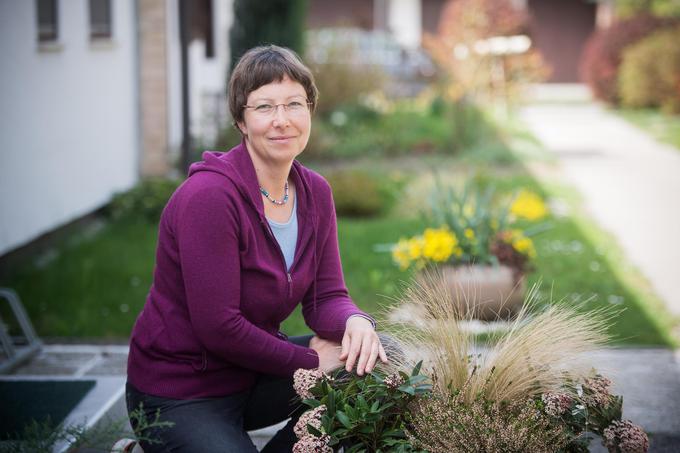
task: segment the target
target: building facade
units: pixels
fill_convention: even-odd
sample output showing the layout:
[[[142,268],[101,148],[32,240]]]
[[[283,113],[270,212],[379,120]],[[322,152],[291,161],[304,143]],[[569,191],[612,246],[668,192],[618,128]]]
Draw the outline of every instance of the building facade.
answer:
[[[114,193],[129,189],[142,177],[165,175],[174,167],[182,141],[182,103],[179,26],[179,0],[1,0],[0,5],[0,57],[3,63],[0,73],[0,251],[1,256],[108,203]],[[225,122],[226,107],[216,107],[217,99],[225,100],[227,66],[229,60],[228,31],[232,18],[232,0],[192,1],[192,38],[189,48],[189,84],[190,122],[192,134],[209,138],[216,133],[218,122]]]

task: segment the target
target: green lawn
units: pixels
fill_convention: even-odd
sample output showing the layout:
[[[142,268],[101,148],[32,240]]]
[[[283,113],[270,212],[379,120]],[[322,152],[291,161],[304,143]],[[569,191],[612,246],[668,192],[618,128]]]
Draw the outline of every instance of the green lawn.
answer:
[[[136,315],[142,307],[152,276],[156,231],[155,225],[127,220],[119,220],[108,224],[92,238],[85,234],[72,236],[58,247],[58,254],[49,261],[41,257],[20,267],[0,281],[0,285],[12,287],[20,294],[40,335],[48,337],[72,336],[124,339],[128,336]],[[551,217],[552,228],[535,237],[538,254],[534,272],[529,275],[529,283],[541,281],[544,300],[565,300],[587,310],[603,306],[623,310],[613,320],[611,332],[616,344],[671,345],[668,319],[641,284],[634,279],[620,256],[612,254],[617,244],[606,242],[592,223],[581,216]],[[494,184],[500,191],[526,187],[548,194],[520,165],[481,165],[466,159],[432,157],[428,159],[394,159],[382,161],[372,160],[370,169],[395,177],[407,179],[402,196],[390,216],[365,220],[343,218],[339,219],[339,234],[346,282],[354,299],[361,308],[380,317],[381,308],[399,295],[401,284],[409,279],[409,274],[398,270],[392,263],[389,253],[379,251],[376,246],[397,242],[399,237],[419,233],[423,226],[418,216],[419,205],[431,179],[427,169],[436,168],[448,179],[458,181],[474,176],[482,184]],[[302,334],[307,331],[298,310],[283,326],[288,334]],[[366,162],[358,161],[351,165],[362,167]]]
[[[622,117],[649,133],[658,140],[672,145],[680,152],[680,115],[670,115],[662,113],[657,110],[646,109],[634,110],[624,110],[616,110]]]

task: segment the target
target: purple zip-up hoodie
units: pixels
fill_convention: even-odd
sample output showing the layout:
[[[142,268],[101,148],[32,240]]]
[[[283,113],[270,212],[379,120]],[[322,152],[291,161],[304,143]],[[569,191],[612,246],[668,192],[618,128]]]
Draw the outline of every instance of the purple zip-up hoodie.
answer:
[[[338,248],[336,219],[330,186],[320,175],[294,162],[291,171],[297,198],[298,234],[294,262],[287,272],[283,255],[264,215],[264,208],[253,164],[245,145],[241,143],[228,153],[204,152],[202,161],[191,166],[188,178],[171,197],[161,216],[153,284],[132,332],[128,365],[128,380],[137,389],[148,394],[177,399],[223,396],[249,389],[259,372],[291,377],[296,369],[318,367],[318,356],[312,349],[292,344],[279,331],[280,324],[301,301],[305,322],[319,337],[341,341],[347,319],[354,314],[366,315],[356,307],[350,298],[344,282]]]

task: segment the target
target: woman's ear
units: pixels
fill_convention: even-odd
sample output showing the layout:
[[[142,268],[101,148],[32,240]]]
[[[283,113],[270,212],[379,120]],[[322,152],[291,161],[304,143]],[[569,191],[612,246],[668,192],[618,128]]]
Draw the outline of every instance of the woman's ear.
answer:
[[[235,124],[237,128],[241,133],[243,136],[247,136],[247,129],[244,122],[236,122]]]

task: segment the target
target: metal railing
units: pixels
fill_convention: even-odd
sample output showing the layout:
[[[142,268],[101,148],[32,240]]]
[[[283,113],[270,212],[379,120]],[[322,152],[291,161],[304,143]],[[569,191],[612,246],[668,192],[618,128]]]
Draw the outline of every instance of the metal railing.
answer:
[[[0,316],[0,345],[4,354],[0,362],[0,374],[4,374],[9,372],[20,364],[29,359],[40,350],[42,343],[36,334],[32,324],[18,296],[13,290],[6,288],[0,288],[0,298],[7,301],[23,335],[23,341],[20,343],[14,338],[10,336],[8,326]]]

